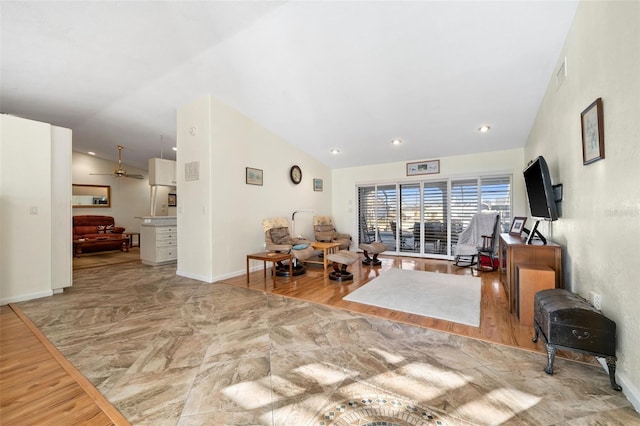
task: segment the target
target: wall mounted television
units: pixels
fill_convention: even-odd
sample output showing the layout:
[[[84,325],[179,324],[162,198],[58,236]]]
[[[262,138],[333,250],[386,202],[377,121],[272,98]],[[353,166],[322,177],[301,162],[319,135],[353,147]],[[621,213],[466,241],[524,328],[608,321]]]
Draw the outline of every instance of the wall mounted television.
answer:
[[[548,167],[544,157],[538,155],[525,169],[523,173],[531,215],[536,221],[535,225],[527,237],[527,244],[529,244],[536,233],[545,244],[547,242],[537,229],[540,220],[553,221],[558,220],[558,209],[556,203],[556,199]]]

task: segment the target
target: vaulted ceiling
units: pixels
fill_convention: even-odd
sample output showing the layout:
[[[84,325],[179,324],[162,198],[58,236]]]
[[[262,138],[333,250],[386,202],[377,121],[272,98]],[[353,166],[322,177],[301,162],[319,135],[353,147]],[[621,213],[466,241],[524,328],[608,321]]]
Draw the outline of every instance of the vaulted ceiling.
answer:
[[[94,151],[100,158],[117,159],[116,145],[123,145],[126,164],[146,169],[148,157],[174,158],[176,111],[181,106],[207,93],[215,96],[330,167],[337,168],[509,149],[523,146],[552,75],[577,6],[577,1],[473,1],[266,2],[262,1],[31,2],[1,1],[1,112],[72,128],[74,151]],[[491,132],[481,134],[477,129],[484,124],[491,126]],[[397,147],[390,144],[396,137],[404,142]],[[334,148],[341,150],[337,156],[329,152]]]

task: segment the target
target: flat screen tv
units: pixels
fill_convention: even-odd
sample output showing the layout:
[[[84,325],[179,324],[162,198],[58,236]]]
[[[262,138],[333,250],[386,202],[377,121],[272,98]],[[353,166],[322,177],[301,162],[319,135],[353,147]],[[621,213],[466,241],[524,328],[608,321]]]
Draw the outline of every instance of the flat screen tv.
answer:
[[[524,170],[524,177],[531,215],[536,220],[541,220],[554,221],[558,219],[558,211],[554,192],[548,167],[544,157],[539,156],[530,163]],[[534,235],[530,235],[529,240]],[[537,228],[537,223],[535,229]]]

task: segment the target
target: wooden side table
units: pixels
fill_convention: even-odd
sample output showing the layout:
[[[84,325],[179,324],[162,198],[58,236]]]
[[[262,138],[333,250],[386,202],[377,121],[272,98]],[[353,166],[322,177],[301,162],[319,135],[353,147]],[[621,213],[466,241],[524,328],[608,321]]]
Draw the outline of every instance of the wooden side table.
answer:
[[[123,232],[123,235],[127,236],[129,241],[129,247],[140,247],[140,233],[138,232]],[[134,245],[133,242],[133,236],[136,236],[137,238],[137,245]]]
[[[293,271],[292,267],[293,261],[293,256],[289,253],[262,252],[246,255],[247,288],[249,285],[249,276],[250,272],[249,267],[249,260],[256,260],[263,261],[263,267],[264,276],[266,279],[266,262],[268,261],[272,262],[272,270],[273,282],[274,288],[276,281],[276,275],[275,271],[277,262],[287,260],[289,260],[289,276],[293,276]]]

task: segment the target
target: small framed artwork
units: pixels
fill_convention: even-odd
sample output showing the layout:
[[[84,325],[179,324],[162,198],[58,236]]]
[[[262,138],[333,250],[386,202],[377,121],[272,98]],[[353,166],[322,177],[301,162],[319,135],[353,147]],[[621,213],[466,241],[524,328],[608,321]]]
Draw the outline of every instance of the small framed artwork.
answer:
[[[604,145],[603,105],[601,98],[598,98],[581,113],[582,144],[583,158],[583,165],[587,165],[594,162],[605,158]]]
[[[406,175],[409,176],[429,174],[436,174],[440,173],[440,160],[431,160],[427,161],[407,163],[406,168]]]
[[[520,236],[524,228],[525,222],[526,224],[527,218],[525,217],[514,217],[510,227],[509,234],[515,236]]]
[[[169,193],[168,196],[168,206],[171,207],[176,207],[177,205],[177,195],[174,193]]]
[[[254,168],[246,167],[246,184],[263,186],[263,170]]]
[[[323,191],[323,180],[321,179],[314,178],[313,181],[313,187],[314,191]]]

